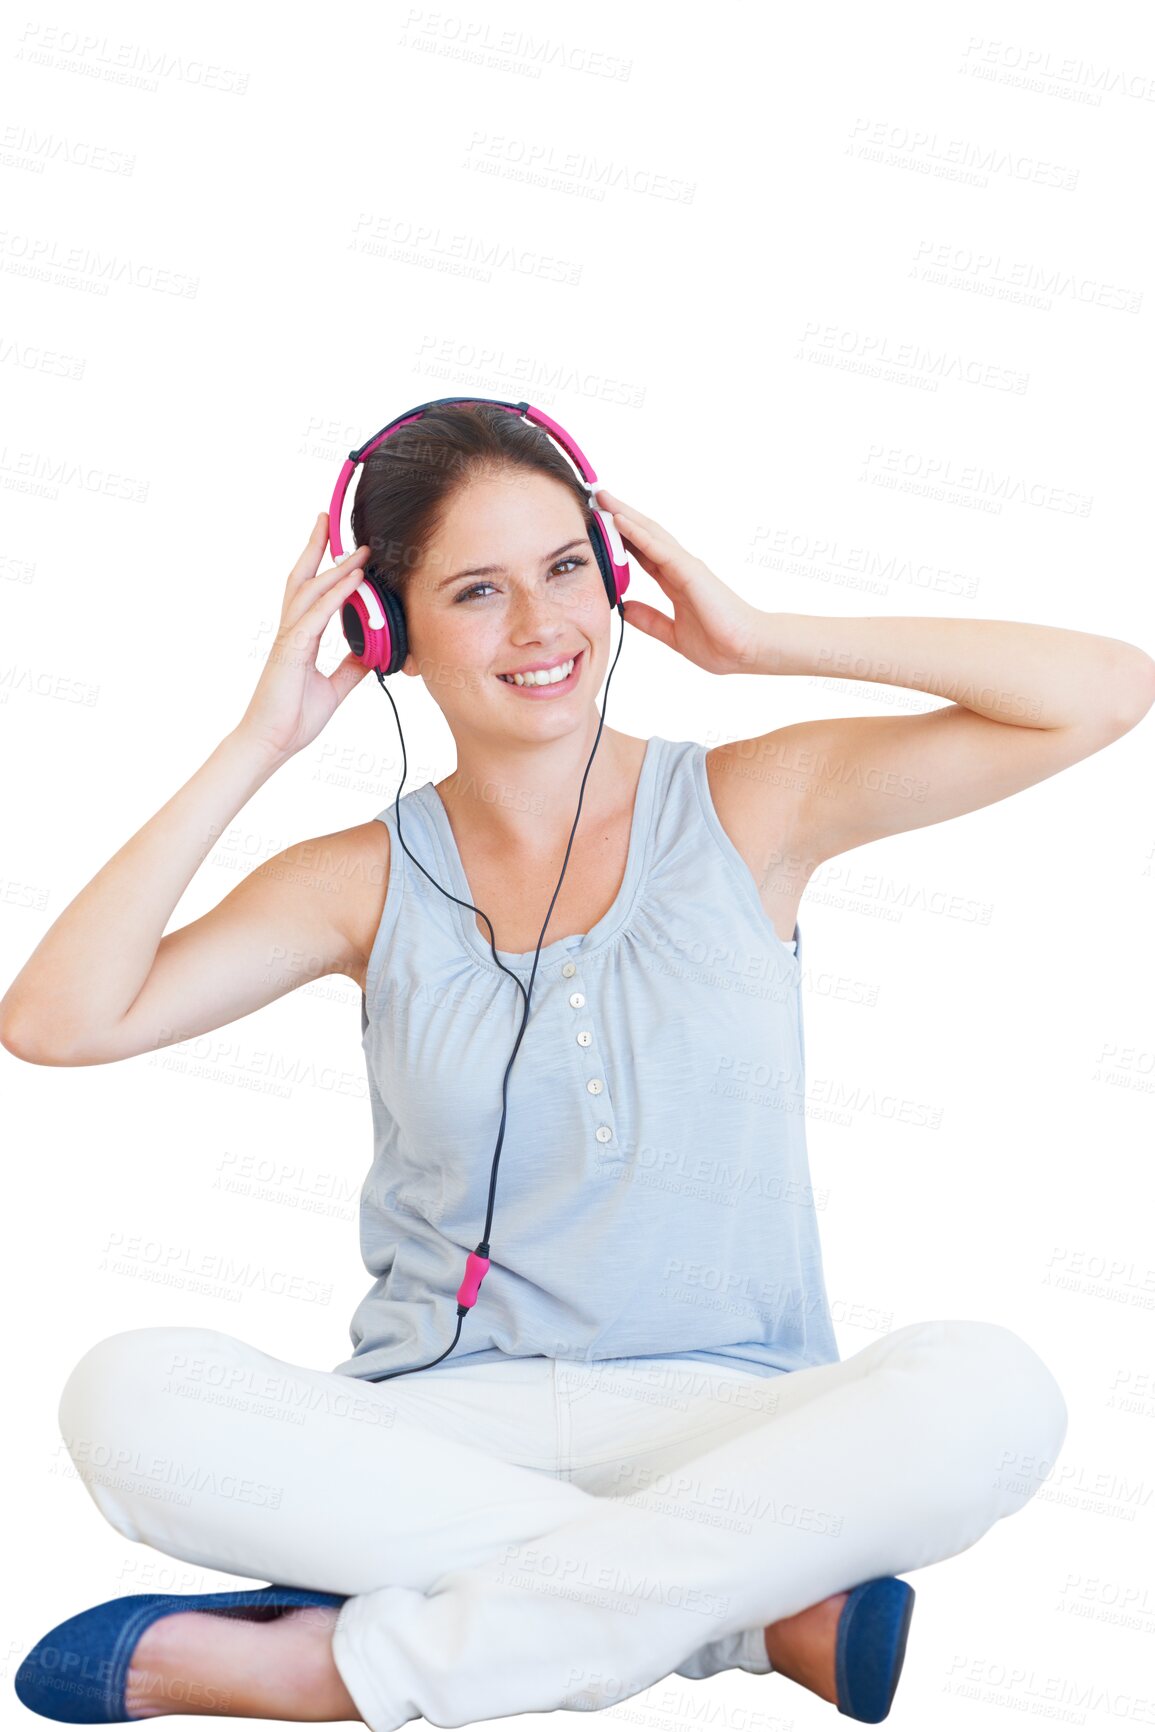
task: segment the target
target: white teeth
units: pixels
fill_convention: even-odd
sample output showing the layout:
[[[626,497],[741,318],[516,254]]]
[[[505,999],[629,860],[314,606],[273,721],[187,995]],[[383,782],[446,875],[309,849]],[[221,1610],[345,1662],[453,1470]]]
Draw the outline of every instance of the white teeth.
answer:
[[[577,658],[572,658],[568,661],[550,670],[535,670],[525,674],[500,675],[498,677],[507,682],[519,685],[545,685],[559,683],[570,676]]]

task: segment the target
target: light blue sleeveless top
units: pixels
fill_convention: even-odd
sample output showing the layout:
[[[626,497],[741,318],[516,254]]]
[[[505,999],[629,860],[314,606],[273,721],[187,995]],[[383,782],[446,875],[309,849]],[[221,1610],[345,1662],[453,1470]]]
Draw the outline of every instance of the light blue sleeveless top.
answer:
[[[427,1373],[516,1355],[574,1359],[663,1356],[771,1375],[839,1360],[824,1278],[806,1146],[800,932],[786,945],[763,909],[753,876],[722,826],[710,795],[703,744],[649,739],[638,786],[624,879],[613,905],[589,932],[542,946],[524,1037],[509,1075],[507,1126],[497,1173],[489,1268],[454,1349]],[[363,1379],[428,1363],[449,1348],[457,1324],[456,1293],[484,1226],[504,1075],[525,1004],[514,982],[497,968],[474,913],[439,893],[398,844],[393,803],[378,818],[390,828],[391,862],[383,914],[369,960],[360,1016],[373,1119],[374,1155],[360,1198],[360,1252],[374,1282],[350,1321],[353,1355],[332,1370]],[[430,781],[401,797],[402,836],[433,878],[465,903],[474,902],[441,796]],[[528,988],[534,954],[497,952]],[[553,886],[542,886],[542,922]]]

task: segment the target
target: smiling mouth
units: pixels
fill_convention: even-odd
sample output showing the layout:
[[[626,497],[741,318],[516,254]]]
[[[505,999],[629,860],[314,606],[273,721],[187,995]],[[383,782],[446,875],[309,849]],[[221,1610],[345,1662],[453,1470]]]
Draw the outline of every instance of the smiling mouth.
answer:
[[[525,675],[506,674],[495,676],[513,689],[531,692],[548,692],[573,686],[580,673],[585,650],[550,669]],[[559,669],[566,670],[563,677],[559,677]]]

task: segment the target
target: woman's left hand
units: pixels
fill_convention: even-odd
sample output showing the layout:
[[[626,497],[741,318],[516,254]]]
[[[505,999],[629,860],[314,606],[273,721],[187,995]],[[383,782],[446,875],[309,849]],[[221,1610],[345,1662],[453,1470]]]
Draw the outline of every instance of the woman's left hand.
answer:
[[[625,620],[712,674],[725,674],[755,671],[755,662],[763,637],[763,617],[760,611],[729,588],[700,560],[683,549],[666,530],[605,489],[596,489],[597,504],[611,511],[625,548],[659,584],[675,609],[673,618],[641,601],[622,599]]]

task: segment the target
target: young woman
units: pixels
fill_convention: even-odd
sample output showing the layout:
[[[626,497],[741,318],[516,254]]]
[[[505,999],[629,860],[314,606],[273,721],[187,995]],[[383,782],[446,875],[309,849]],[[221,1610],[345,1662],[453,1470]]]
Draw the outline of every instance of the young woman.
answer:
[[[377,1145],[362,1199],[362,1254],[376,1281],[352,1320],[353,1356],[329,1372],[280,1361],[231,1334],[192,1327],[130,1329],[95,1343],[66,1380],[60,1428],[95,1503],[119,1531],[178,1558],[301,1589],[229,1604],[111,1602],[116,1650],[94,1684],[83,1613],[34,1649],[37,1679],[72,1675],[51,1718],[134,1719],[174,1712],[362,1722],[386,1732],[422,1714],[439,1726],[557,1707],[607,1707],[669,1674],[778,1670],[857,1719],[885,1718],[903,1657],[910,1592],[893,1577],[959,1553],[1032,1495],[1026,1463],[1053,1462],[1067,1430],[1063,1393],[1032,1347],[1000,1324],[953,1320],[907,1325],[840,1361],[827,1303],[805,1152],[798,906],[815,867],[840,852],[996,802],[1091,755],[1133,727],[1153,700],[1155,663],[1136,645],[1074,631],[1003,621],[815,617],[759,612],[636,507],[603,492],[630,554],[660,585],[672,612],[625,600],[622,618],[711,673],[831,673],[907,686],[953,701],[918,715],[803,721],[715,749],[601,728],[597,700],[615,647],[585,493],[544,434],[478,406],[439,409],[388,442],[361,479],[353,512],[358,551],[323,572],[324,515],[288,577],[277,639],[243,718],[198,771],[65,909],[0,1003],[0,1040],[17,1057],[48,1066],[110,1063],[222,1027],[310,980],[336,972],[358,983]],[[404,672],[423,679],[454,735],[457,767],[365,823],[284,849],[199,920],[165,934],[174,906],[218,835],[270,775],[314,740],[366,670],[352,654],[327,678],[314,665],[322,631],[371,568],[401,595],[410,643]],[[454,1292],[483,1223],[498,1119],[505,1129],[489,1275],[452,1354]],[[532,1008],[504,1101],[501,1084],[528,990]],[[158,1495],[171,1469],[189,1494]]]

